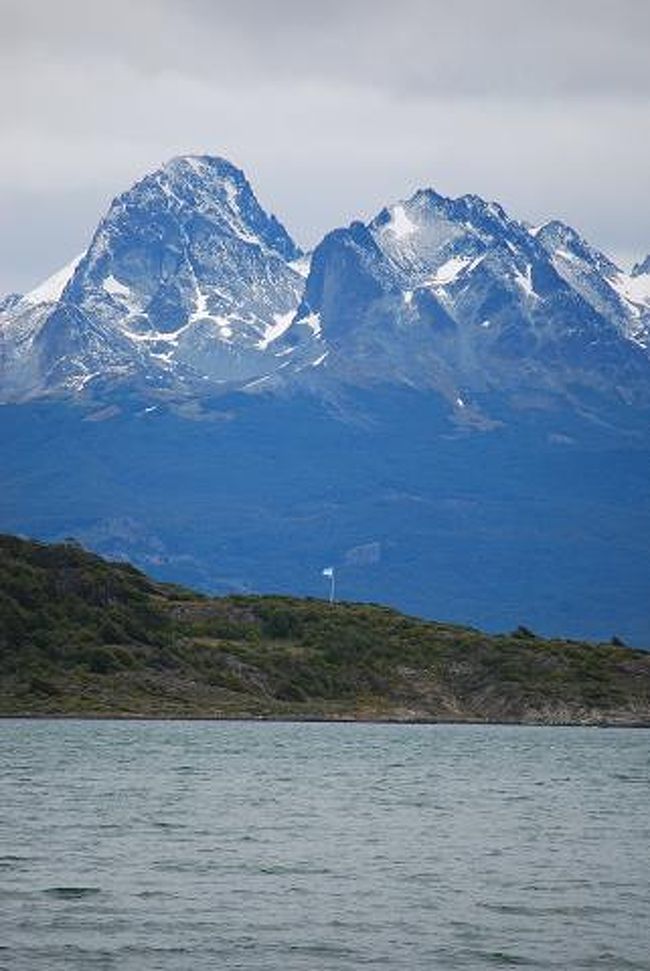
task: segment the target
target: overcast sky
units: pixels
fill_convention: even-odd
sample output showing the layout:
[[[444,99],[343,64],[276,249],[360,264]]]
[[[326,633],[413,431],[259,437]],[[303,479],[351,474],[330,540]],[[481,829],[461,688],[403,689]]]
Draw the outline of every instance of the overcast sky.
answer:
[[[512,215],[535,222],[560,216],[620,262],[628,263],[650,252],[650,0],[235,0],[0,0],[0,215],[0,293],[29,288],[81,251],[112,197],[174,154],[204,152],[226,156],[245,169],[262,204],[276,213],[301,245],[312,246],[327,229],[364,217],[426,184],[449,196],[472,192],[501,202]]]

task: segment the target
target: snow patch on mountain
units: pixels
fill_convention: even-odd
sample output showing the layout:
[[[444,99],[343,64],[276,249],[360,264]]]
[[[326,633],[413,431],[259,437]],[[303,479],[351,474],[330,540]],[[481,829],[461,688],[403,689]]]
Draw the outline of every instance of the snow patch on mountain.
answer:
[[[131,294],[131,289],[118,281],[110,273],[107,278],[103,282],[103,288],[110,294],[114,296],[119,296],[128,298]]]
[[[638,315],[641,313],[641,308],[645,308],[650,309],[650,273],[635,275],[629,275],[621,272],[607,282],[627,301],[632,305],[633,312]]]
[[[523,273],[517,268],[515,268],[515,280],[518,285],[523,291],[527,297],[531,297],[535,295],[532,280],[532,268],[530,264],[527,264]]]
[[[257,345],[262,351],[284,334],[292,324],[295,314],[293,309],[286,313],[274,314],[274,323],[268,327]]]
[[[484,254],[473,258],[464,254],[451,257],[437,269],[427,282],[433,286],[445,286],[454,282],[466,271],[470,272],[478,266],[484,258]]]
[[[468,265],[472,262],[470,258],[465,256],[453,256],[439,267],[429,281],[433,285],[444,285],[453,282]]]
[[[289,262],[290,268],[300,275],[304,280],[308,277],[311,266],[311,261],[312,253],[306,253],[296,259]]]
[[[60,299],[65,288],[72,277],[84,254],[79,254],[65,266],[49,277],[35,288],[24,295],[23,300],[30,304],[36,305],[42,303],[54,303]]]
[[[400,203],[390,209],[391,219],[385,228],[394,234],[398,239],[402,240],[414,234],[418,228],[416,224],[408,216],[404,206]]]

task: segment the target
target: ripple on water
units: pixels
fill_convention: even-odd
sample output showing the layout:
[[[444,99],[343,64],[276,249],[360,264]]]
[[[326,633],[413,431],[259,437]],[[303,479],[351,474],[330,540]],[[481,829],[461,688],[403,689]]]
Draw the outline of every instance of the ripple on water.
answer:
[[[502,967],[538,968],[542,971],[649,971],[647,822],[648,732],[499,727],[210,723],[28,722],[0,724],[0,807],[0,895],[0,969],[14,971],[280,971],[350,971],[362,968],[408,971],[487,971]]]
[[[102,889],[98,887],[76,886],[56,886],[43,889],[41,893],[64,900],[76,900],[91,897],[102,893]]]

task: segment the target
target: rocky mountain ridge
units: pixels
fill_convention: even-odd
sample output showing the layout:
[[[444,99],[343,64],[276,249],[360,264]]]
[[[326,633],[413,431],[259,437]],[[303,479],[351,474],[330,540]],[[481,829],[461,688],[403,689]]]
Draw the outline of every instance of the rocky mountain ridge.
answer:
[[[125,387],[151,399],[297,387],[324,394],[338,386],[389,383],[439,392],[462,420],[481,414],[480,395],[491,392],[541,394],[571,399],[575,392],[603,395],[633,405],[650,403],[650,267],[646,259],[628,275],[559,220],[534,229],[512,218],[498,205],[469,194],[452,200],[426,188],[385,209],[367,224],[357,222],[327,234],[310,258],[304,256],[279,221],[261,208],[244,174],[227,161],[205,155],[175,158],[115,199],[84,254],[26,296],[9,295],[0,307],[0,394],[5,402],[49,396],[98,396]]]

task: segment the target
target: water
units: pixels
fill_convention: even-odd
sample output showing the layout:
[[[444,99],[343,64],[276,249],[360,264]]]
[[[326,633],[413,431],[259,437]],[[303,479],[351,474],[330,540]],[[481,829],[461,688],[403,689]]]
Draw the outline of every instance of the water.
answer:
[[[650,969],[650,896],[649,731],[552,728],[178,722],[5,721],[0,723],[0,964],[1,971],[203,971],[207,969],[258,971],[337,971],[341,969],[493,969],[501,967],[576,969]]]

